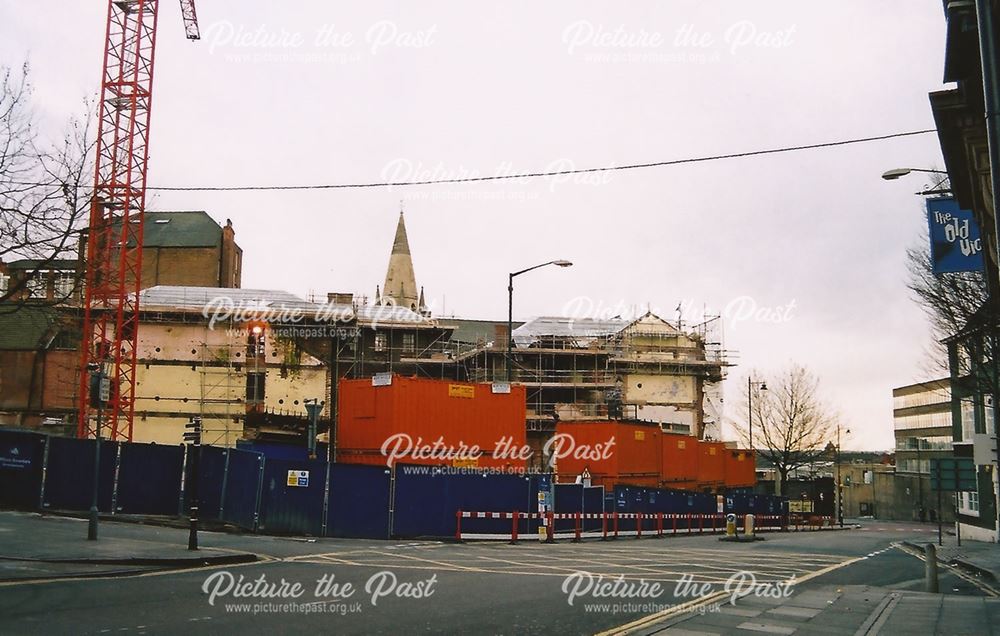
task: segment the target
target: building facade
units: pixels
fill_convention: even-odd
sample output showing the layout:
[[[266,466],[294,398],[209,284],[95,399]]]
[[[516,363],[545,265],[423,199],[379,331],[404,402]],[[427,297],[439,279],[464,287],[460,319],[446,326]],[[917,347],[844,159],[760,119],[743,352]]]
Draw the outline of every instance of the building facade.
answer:
[[[896,472],[900,479],[909,480],[896,486],[912,496],[913,519],[925,520],[929,518],[931,509],[937,509],[936,494],[931,490],[930,465],[932,459],[952,457],[952,412],[950,379],[946,378],[906,386],[893,389],[894,432],[896,451]],[[951,504],[952,494],[947,492],[946,499]]]
[[[956,325],[956,333],[947,340],[952,392],[952,428],[955,456],[975,460],[975,435],[984,436],[990,457],[977,463],[977,490],[959,495],[959,517],[963,537],[1000,542],[999,500],[1000,496],[996,443],[1000,413],[994,396],[998,394],[997,362],[995,352],[1000,350],[1000,263],[997,259],[997,211],[994,202],[1000,191],[991,185],[1000,169],[1000,157],[996,155],[1000,140],[990,141],[984,78],[994,85],[1000,83],[999,61],[986,55],[985,69],[980,49],[981,37],[996,41],[999,31],[1000,0],[989,0],[994,20],[988,22],[978,14],[977,3],[944,1],[946,31],[944,81],[954,86],[930,94],[930,102],[952,194],[960,207],[971,211],[981,230],[985,266],[984,277],[989,299],[965,325]]]

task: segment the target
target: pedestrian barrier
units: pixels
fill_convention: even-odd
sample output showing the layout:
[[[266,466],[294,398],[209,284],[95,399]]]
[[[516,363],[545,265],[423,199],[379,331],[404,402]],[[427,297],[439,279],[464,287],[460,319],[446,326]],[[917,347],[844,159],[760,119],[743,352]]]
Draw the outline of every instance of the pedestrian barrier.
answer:
[[[725,532],[725,515],[720,513],[620,513],[616,511],[599,513],[559,513],[489,512],[457,510],[455,514],[455,539],[459,541],[474,540],[506,540],[515,544],[525,534],[522,528],[522,522],[541,519],[543,526],[550,529],[546,534],[546,540],[565,539],[579,541],[585,538],[616,539],[622,537],[661,537],[669,535],[716,534]],[[756,531],[786,531],[791,529],[788,518],[782,515],[757,515],[755,519]],[[505,532],[479,532],[469,527],[476,520],[510,520],[510,529]],[[599,523],[599,531],[588,530],[584,525],[590,520]],[[560,521],[568,522],[571,531],[559,530],[567,524],[556,524]],[[795,529],[818,529],[820,526],[801,526]]]

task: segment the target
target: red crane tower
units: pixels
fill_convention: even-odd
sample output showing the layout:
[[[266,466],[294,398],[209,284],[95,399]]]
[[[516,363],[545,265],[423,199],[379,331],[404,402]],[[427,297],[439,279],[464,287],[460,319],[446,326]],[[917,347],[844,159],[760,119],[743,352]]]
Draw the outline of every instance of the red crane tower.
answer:
[[[96,147],[95,178],[87,238],[79,396],[78,437],[96,436],[103,422],[108,423],[110,439],[132,439],[144,217],[157,19],[160,0],[109,0]],[[187,38],[200,39],[194,0],[180,0]],[[107,377],[107,405],[92,393],[100,390],[100,377]],[[92,418],[92,400],[98,411]]]

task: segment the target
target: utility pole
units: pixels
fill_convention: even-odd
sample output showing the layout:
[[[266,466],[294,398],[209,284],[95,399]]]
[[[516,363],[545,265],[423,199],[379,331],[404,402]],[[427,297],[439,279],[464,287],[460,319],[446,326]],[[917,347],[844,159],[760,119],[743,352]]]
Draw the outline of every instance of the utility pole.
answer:
[[[836,428],[837,434],[837,440],[835,457],[836,467],[835,475],[836,483],[836,498],[838,522],[839,526],[843,528],[843,503],[841,478],[841,459],[840,455],[841,449],[841,429],[839,421]]]
[[[754,452],[752,421],[753,417],[752,412],[752,393],[754,388],[757,387],[762,391],[767,391],[766,381],[752,381],[752,375],[748,375],[748,425],[749,449],[753,457]]]
[[[191,472],[189,488],[189,519],[190,520],[188,550],[198,550],[199,496],[200,463],[202,428],[202,419],[195,415],[185,426],[184,440],[190,443],[188,449],[191,462]]]
[[[922,478],[923,474],[922,469],[920,450],[920,437],[915,438],[916,446],[918,494],[918,517],[921,523],[924,521],[925,516],[923,495]]]
[[[94,465],[92,485],[92,504],[89,512],[88,527],[88,540],[98,540],[99,506],[100,457],[101,435],[101,423],[104,403],[109,399],[110,388],[109,379],[104,375],[102,363],[92,362],[87,365],[90,401],[92,406],[96,408]]]

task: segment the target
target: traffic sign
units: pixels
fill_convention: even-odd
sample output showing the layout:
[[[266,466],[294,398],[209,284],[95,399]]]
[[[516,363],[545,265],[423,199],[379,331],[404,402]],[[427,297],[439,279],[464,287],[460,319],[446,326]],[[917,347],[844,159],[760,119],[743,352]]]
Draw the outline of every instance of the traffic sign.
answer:
[[[946,491],[978,491],[978,482],[975,464],[971,458],[931,458],[930,463],[931,490]]]

